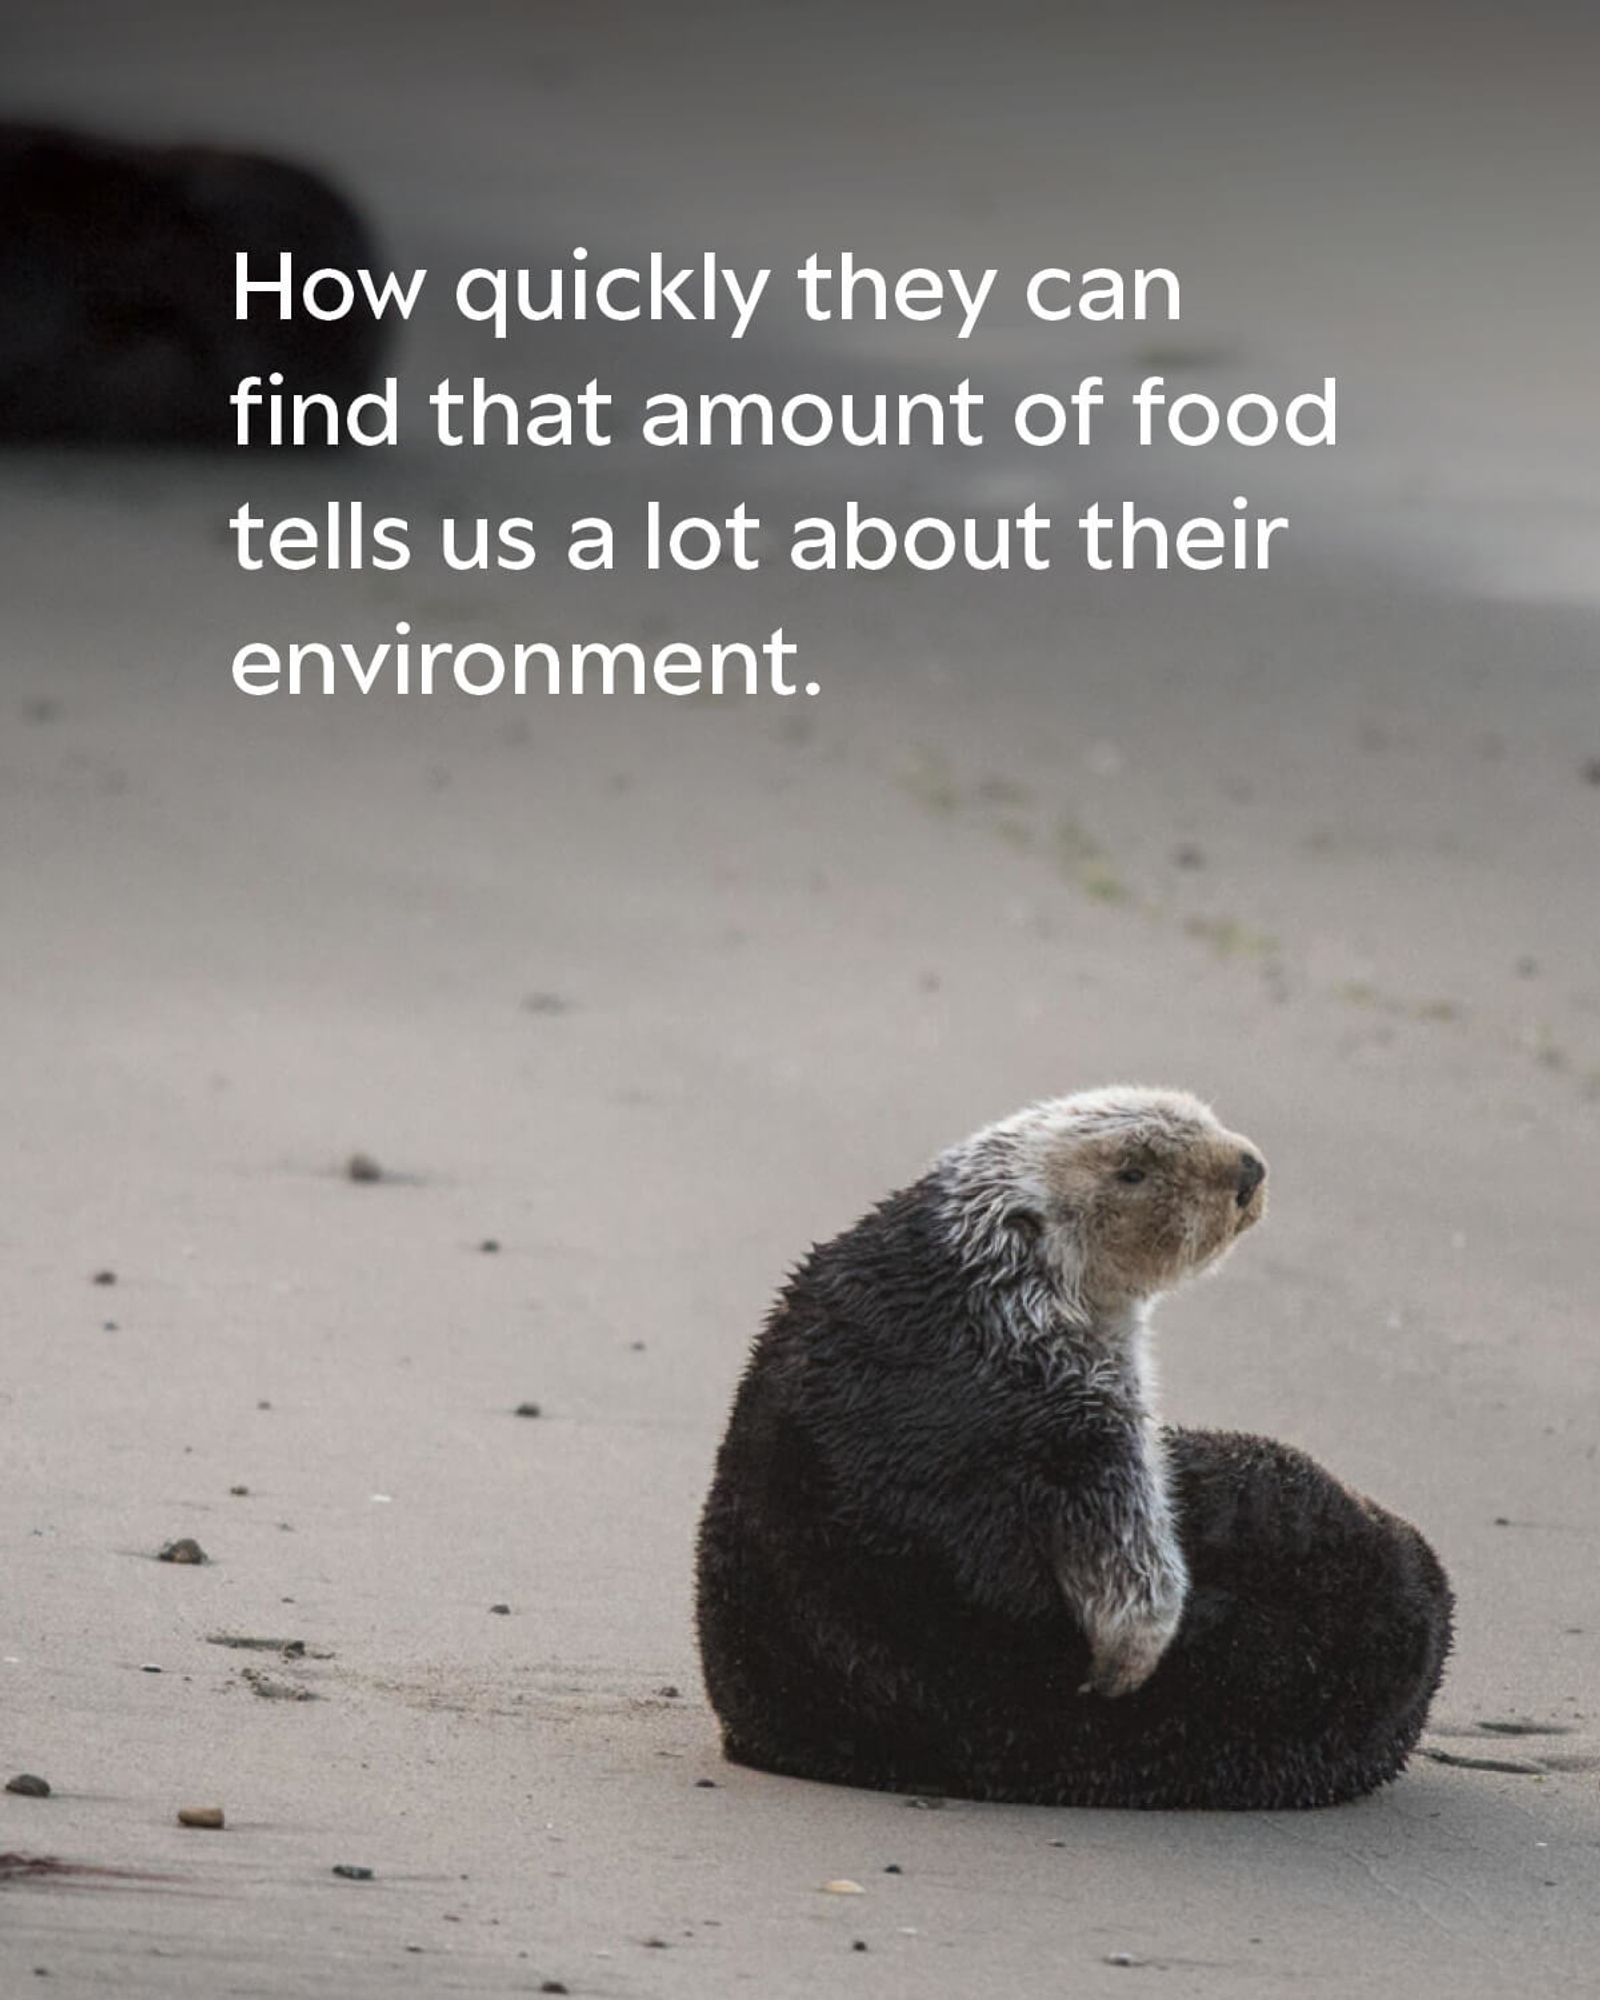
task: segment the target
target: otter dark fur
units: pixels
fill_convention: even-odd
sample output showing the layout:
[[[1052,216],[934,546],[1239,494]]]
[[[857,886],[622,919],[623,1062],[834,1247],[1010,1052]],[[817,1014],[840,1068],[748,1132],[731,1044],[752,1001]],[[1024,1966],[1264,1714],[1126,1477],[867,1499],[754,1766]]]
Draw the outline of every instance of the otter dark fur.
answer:
[[[1262,1209],[1258,1156],[1191,1098],[1120,1090],[1054,1102],[979,1134],[801,1265],[763,1331],[741,1383],[701,1528],[698,1611],[705,1680],[732,1760],[776,1772],[875,1788],[1060,1805],[1267,1809],[1324,1805],[1363,1794],[1398,1774],[1420,1733],[1451,1640],[1451,1592],[1434,1554],[1413,1528],[1337,1483],[1301,1452],[1259,1437],[1157,1428],[1151,1411],[1143,1316],[1155,1292],[1216,1260]]]
[[[242,376],[282,371],[289,392],[322,391],[347,400],[367,386],[382,347],[382,329],[358,313],[325,323],[299,312],[285,322],[274,298],[261,294],[246,322],[234,314],[235,256],[247,251],[253,277],[277,278],[280,252],[290,252],[302,276],[324,266],[353,271],[373,258],[370,233],[343,197],[317,175],[276,159],[216,148],[145,146],[36,126],[0,124],[0,442],[233,446],[236,420],[228,396]]]

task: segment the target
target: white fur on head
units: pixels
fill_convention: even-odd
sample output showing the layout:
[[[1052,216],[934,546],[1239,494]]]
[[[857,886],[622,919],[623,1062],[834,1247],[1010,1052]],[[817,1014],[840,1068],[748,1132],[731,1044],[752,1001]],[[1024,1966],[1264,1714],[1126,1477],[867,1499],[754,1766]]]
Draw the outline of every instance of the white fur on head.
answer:
[[[1054,1182],[1075,1144],[1123,1139],[1177,1145],[1190,1141],[1223,1141],[1229,1137],[1209,1106],[1187,1091],[1118,1085],[1036,1103],[975,1133],[940,1154],[934,1169],[947,1191],[947,1222],[978,1283],[999,1293],[1021,1290],[1022,1317],[1036,1326],[1050,1317],[1085,1323],[1093,1316],[1086,1286],[1088,1249],[1075,1215],[1064,1212]]]

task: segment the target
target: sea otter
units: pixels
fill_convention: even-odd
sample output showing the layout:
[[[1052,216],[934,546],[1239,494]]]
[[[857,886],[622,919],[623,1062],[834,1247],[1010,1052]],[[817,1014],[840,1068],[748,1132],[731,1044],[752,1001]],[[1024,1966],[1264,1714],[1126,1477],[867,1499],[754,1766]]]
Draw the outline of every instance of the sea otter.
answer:
[[[1120,1087],[1044,1102],[977,1133],[800,1264],[759,1337],[737,1394],[699,1534],[698,1623],[705,1678],[730,1760],[774,1772],[889,1790],[1061,1805],[1261,1809],[1320,1806],[1359,1796],[1397,1775],[1419,1736],[1451,1639],[1452,1593],[1435,1555],[1413,1527],[1341,1485],[1298,1450],[1260,1437],[1158,1427],[1148,1348],[1151,1303],[1183,1278],[1214,1267],[1265,1211],[1262,1153],[1187,1093]]]
[[[351,269],[372,261],[371,233],[346,199],[319,175],[282,160],[223,148],[150,146],[40,126],[0,123],[0,442],[233,446],[236,422],[228,397],[241,377],[281,371],[294,391],[320,391],[345,401],[367,387],[382,347],[382,328],[356,315],[330,322],[263,311],[241,323],[235,316],[235,254],[271,264],[286,250],[306,264]]]

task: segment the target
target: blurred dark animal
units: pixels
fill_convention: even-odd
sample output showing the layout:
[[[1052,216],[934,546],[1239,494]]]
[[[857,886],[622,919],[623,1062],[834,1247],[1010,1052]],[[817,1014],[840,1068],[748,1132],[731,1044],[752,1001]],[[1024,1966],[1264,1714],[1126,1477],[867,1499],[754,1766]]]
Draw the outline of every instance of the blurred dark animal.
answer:
[[[283,249],[303,268],[358,266],[372,259],[370,234],[346,200],[313,173],[272,158],[208,147],[160,148],[118,143],[45,128],[0,124],[0,441],[232,445],[235,419],[227,398],[240,377],[280,370],[290,388],[350,397],[368,386],[382,347],[382,328],[356,316],[327,324],[299,314],[287,322],[262,305],[243,323],[234,316],[235,254],[249,252],[253,270],[273,269]]]

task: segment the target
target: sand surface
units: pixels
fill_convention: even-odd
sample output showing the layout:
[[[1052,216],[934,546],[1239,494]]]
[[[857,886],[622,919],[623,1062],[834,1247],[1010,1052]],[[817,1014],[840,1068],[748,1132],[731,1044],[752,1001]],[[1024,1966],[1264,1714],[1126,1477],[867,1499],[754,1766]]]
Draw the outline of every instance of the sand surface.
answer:
[[[777,578],[683,585],[241,580],[220,527],[247,482],[236,464],[30,455],[0,463],[7,629],[0,661],[0,1291],[0,1472],[7,1570],[0,1620],[0,1763],[50,1778],[49,1801],[0,1795],[0,1848],[131,1875],[0,1879],[0,1984],[122,1995],[632,1995],[1513,1994],[1590,1991],[1600,1942],[1600,1608],[1594,1278],[1600,1194],[1600,960],[1595,943],[1600,678],[1578,547],[1593,516],[1591,441],[1557,381],[1594,273],[1568,252],[1594,185],[1566,28],[1504,56],[1467,31],[1439,82],[1421,26],[1400,45],[1358,163],[1333,172],[1369,21],[1310,50],[1272,98],[1173,17],[1098,48],[1085,76],[1004,6],[1010,63],[936,7],[918,44],[928,89],[888,120],[865,82],[905,56],[889,31],[858,63],[832,57],[833,10],[782,10],[782,48],[698,9],[695,51],[633,9],[506,26],[511,9],[403,13],[394,36],[169,8],[118,29],[62,6],[7,77],[14,107],[307,146],[366,196],[401,261],[527,260],[574,241],[799,242],[826,226],[896,256],[1056,253],[1064,176],[1105,156],[1109,100],[1147,89],[1095,227],[1152,253],[1187,239],[1231,275],[1203,330],[1265,376],[1348,369],[1369,413],[1324,484],[1306,481],[1299,553],[1272,579],[956,581],[808,591]],[[1509,1772],[1423,1760],[1378,1799],[1315,1816],[1129,1816],[903,1802],[726,1768],[699,1687],[689,1612],[693,1523],[743,1350],[786,1264],[963,1131],[1035,1095],[1121,1077],[1197,1087],[1269,1154],[1274,1214],[1221,1276],[1165,1308],[1162,1376],[1173,1417],[1283,1434],[1424,1526],[1457,1582],[1460,1636],[1428,1744]],[[248,632],[310,623],[377,636],[402,614],[482,637],[705,622],[733,629],[793,618],[825,688],[816,702],[243,701],[226,662]],[[420,449],[348,472],[349,490],[395,505],[549,497],[556,472],[512,455],[450,465]],[[1468,133],[1489,102],[1517,132],[1541,107],[1526,188],[1477,205]],[[818,458],[760,472],[774,501],[898,492],[908,473]],[[716,356],[569,338],[550,361],[672,378]],[[822,341],[747,356],[753,380],[843,380],[864,361]],[[247,486],[286,510],[329,489],[326,467],[252,467]],[[626,507],[642,476],[626,458],[575,476],[586,505]],[[998,379],[1039,365],[1036,329],[999,330],[978,361]],[[1457,260],[1421,298],[1404,274],[1441,242],[1471,250],[1484,319]],[[1289,247],[1310,208],[1325,254],[1292,288],[1260,242]],[[956,508],[967,468],[919,465],[916,495]],[[406,360],[465,362],[457,333],[429,322]],[[726,471],[700,464],[671,488],[686,506],[726,492]],[[1039,70],[1047,56],[1085,109],[1063,124]],[[1201,183],[1244,203],[1251,228],[1202,214]],[[225,1805],[224,1834],[179,1829],[180,1806]],[[222,1647],[219,1634],[304,1642],[303,1656]],[[1416,208],[1371,199],[1410,159]],[[1507,352],[1526,362],[1509,405],[1487,386]],[[177,1536],[199,1538],[203,1568],[153,1560]]]

